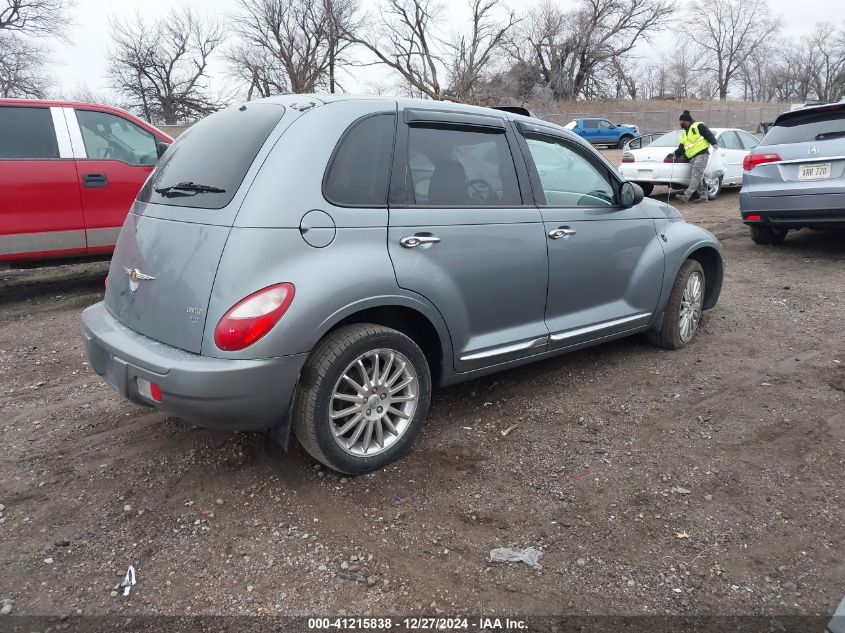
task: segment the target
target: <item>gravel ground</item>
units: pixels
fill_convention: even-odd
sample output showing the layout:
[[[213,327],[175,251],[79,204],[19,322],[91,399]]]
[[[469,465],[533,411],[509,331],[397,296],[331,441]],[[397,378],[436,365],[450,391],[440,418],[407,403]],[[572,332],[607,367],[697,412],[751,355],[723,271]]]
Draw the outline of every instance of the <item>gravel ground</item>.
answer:
[[[79,330],[81,309],[101,299],[105,263],[0,272],[0,597],[18,614],[70,615],[139,614],[466,614],[484,612],[532,614],[829,614],[845,588],[845,522],[843,518],[843,450],[845,446],[845,243],[843,235],[801,231],[780,247],[755,246],[738,220],[736,189],[728,191],[707,206],[678,205],[687,219],[713,231],[724,244],[728,264],[721,301],[706,317],[696,343],[678,352],[664,352],[635,337],[440,391],[435,395],[429,421],[410,456],[383,471],[350,480],[320,468],[297,446],[284,455],[258,434],[214,433],[123,401],[88,369]],[[487,562],[491,548],[531,546],[542,549],[541,568]],[[128,598],[113,591],[131,563],[139,581]]]

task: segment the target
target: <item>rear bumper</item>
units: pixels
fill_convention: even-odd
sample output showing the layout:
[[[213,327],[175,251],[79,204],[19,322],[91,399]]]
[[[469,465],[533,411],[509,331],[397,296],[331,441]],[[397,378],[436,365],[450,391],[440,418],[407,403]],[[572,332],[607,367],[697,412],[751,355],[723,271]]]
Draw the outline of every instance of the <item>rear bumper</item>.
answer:
[[[845,228],[845,193],[765,196],[752,196],[746,191],[740,191],[739,202],[742,220],[746,224],[766,224],[787,228]],[[758,220],[748,220],[748,216],[760,216]]]
[[[122,325],[108,311],[102,302],[85,309],[82,315],[82,326],[87,355],[92,368],[123,396],[133,402],[158,408],[208,428],[227,430],[259,430],[269,428],[284,421],[307,354],[256,360],[234,360],[213,358],[190,353],[150,339]],[[157,384],[162,392],[162,401],[157,403],[140,394],[137,384],[138,377]]]
[[[690,168],[688,163],[638,163],[622,163],[619,170],[623,177],[632,182],[641,182],[671,185],[669,184],[688,186],[690,178]]]

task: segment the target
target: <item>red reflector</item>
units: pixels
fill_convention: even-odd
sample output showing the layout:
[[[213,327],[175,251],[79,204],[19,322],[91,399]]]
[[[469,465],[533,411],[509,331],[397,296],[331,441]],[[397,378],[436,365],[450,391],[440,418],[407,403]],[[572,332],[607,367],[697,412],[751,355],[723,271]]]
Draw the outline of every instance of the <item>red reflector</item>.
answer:
[[[622,162],[625,163],[634,163],[635,161],[635,157],[634,155],[629,153],[625,153],[622,158]]]
[[[781,157],[776,153],[760,153],[758,154],[752,153],[746,155],[743,160],[743,167],[744,171],[751,171],[757,166],[762,164],[781,161]]]
[[[153,400],[160,402],[162,401],[162,392],[159,386],[155,383],[150,383],[150,394]]]
[[[759,215],[749,215],[745,217],[746,221],[759,221],[761,220],[761,216]]]
[[[286,312],[294,298],[295,289],[292,283],[281,283],[260,290],[248,296],[233,306],[220,320],[215,329],[214,338],[217,348],[226,351],[235,351],[243,349],[256,342],[270,331]]]

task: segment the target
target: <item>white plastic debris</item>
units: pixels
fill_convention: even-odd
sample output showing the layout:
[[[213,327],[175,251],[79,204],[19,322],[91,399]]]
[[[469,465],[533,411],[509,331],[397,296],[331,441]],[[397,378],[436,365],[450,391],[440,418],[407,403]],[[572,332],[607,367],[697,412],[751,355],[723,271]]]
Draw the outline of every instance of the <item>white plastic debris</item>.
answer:
[[[529,547],[522,550],[516,550],[508,548],[497,548],[490,551],[490,562],[503,563],[509,563],[522,562],[536,569],[541,569],[542,567],[538,561],[543,554],[543,552],[533,547]]]
[[[123,587],[123,597],[128,596],[130,592],[132,587],[136,584],[136,574],[134,566],[130,565],[127,570],[126,575],[124,579],[121,584],[121,587]]]

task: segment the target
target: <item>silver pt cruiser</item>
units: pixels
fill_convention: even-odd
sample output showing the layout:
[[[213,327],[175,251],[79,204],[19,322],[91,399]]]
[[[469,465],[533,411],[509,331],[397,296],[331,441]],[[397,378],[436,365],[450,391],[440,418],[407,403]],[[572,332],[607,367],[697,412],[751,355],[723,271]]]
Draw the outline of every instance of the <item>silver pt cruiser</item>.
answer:
[[[458,382],[632,334],[648,333],[659,346],[678,349],[694,339],[703,311],[716,305],[722,284],[723,260],[720,244],[707,230],[685,223],[674,208],[644,196],[585,141],[558,126],[509,111],[416,100],[289,95],[253,102],[218,112],[192,127],[168,150],[138,196],[122,228],[111,265],[105,299],[82,313],[83,330],[91,366],[125,397],[209,427],[236,430],[270,429],[285,447],[292,431],[311,456],[344,473],[363,473],[382,467],[406,453],[426,418],[433,387]]]

